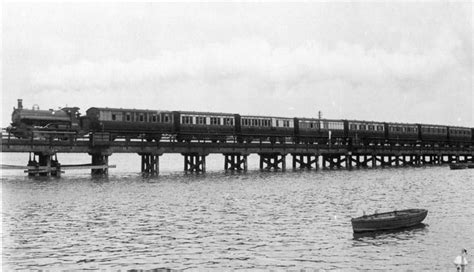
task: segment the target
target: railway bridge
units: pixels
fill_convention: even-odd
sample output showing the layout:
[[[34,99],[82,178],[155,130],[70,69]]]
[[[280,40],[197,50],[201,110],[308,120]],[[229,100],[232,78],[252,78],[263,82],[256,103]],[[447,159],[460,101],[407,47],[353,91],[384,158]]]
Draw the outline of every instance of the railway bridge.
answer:
[[[141,159],[141,173],[155,175],[159,174],[159,166],[160,156],[169,153],[182,154],[184,158],[184,170],[191,172],[206,172],[206,157],[210,154],[222,154],[224,158],[224,170],[247,170],[247,159],[250,154],[256,154],[260,157],[259,169],[278,169],[283,170],[287,168],[286,159],[289,154],[292,159],[292,168],[317,169],[332,169],[343,168],[347,169],[373,167],[406,166],[439,165],[449,163],[455,163],[474,162],[474,149],[470,147],[438,147],[373,145],[373,146],[354,145],[350,146],[342,145],[294,144],[273,144],[268,142],[252,143],[218,143],[201,141],[191,142],[177,142],[170,139],[158,142],[149,142],[142,139],[109,141],[108,135],[99,133],[74,139],[66,140],[18,139],[2,132],[1,143],[1,152],[29,153],[29,159],[27,164],[23,169],[30,175],[48,175],[59,176],[63,169],[80,168],[89,168],[94,175],[107,175],[110,167],[108,163],[108,157],[115,153],[137,153]],[[85,165],[61,165],[57,159],[57,153],[88,153],[91,157],[91,164]]]

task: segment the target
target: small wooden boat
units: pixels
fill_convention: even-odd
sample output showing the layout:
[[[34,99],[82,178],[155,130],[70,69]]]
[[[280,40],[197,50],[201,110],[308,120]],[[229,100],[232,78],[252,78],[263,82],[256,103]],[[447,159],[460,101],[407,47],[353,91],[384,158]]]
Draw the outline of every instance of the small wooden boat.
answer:
[[[365,215],[361,217],[351,219],[353,230],[355,232],[362,232],[383,230],[387,230],[410,227],[419,224],[424,220],[427,215],[428,211],[424,209],[405,209],[407,210],[402,210],[382,213],[378,213],[370,215]]]

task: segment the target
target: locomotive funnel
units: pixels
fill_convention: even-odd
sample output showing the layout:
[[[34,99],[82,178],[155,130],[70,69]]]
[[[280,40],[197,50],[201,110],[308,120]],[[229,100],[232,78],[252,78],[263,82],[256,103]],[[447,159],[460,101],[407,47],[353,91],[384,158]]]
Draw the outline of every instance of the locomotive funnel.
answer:
[[[22,100],[23,99],[18,99],[18,109],[23,109]]]

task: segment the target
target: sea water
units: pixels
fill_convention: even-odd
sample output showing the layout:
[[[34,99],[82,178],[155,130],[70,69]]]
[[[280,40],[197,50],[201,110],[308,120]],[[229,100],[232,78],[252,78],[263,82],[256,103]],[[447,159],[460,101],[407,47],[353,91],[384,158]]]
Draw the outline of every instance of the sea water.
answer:
[[[212,155],[207,157],[207,172],[203,174],[187,174],[183,172],[184,160],[181,155],[165,155],[160,157],[160,175],[156,177],[143,177],[140,173],[140,156],[131,154],[113,154],[108,161],[118,166],[109,170],[109,176],[105,178],[90,177],[90,170],[69,170],[59,178],[46,177],[28,178],[23,171],[3,170],[2,175],[2,231],[3,269],[48,270],[116,270],[164,268],[191,271],[269,270],[346,271],[382,270],[389,271],[454,270],[453,260],[464,247],[470,252],[474,252],[474,170],[450,170],[448,166],[409,168],[386,168],[351,170],[313,170],[259,171],[257,156],[249,156],[248,172],[224,172],[224,156]],[[353,234],[350,219],[366,213],[381,212],[408,208],[423,208],[429,211],[423,225],[398,231],[372,233],[360,236]],[[75,154],[61,154],[57,157],[62,164],[90,163],[90,156]],[[24,154],[10,154],[2,153],[3,164],[27,165],[28,156]],[[474,260],[468,257],[470,269]]]

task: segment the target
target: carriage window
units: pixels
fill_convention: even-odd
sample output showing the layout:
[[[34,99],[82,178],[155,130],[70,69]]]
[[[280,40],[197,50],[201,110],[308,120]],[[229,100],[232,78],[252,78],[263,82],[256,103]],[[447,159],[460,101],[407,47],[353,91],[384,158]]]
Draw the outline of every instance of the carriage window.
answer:
[[[156,115],[152,115],[152,122],[157,122],[157,116]]]
[[[218,117],[211,117],[210,120],[210,124],[213,125],[220,125],[220,118]]]
[[[182,123],[185,124],[193,124],[192,116],[182,116]]]
[[[355,124],[351,124],[350,126],[351,130],[357,130],[357,125]]]
[[[130,113],[127,113],[126,116],[126,121],[131,121],[131,118]]]
[[[232,125],[233,125],[233,119],[231,118],[224,118],[224,125],[229,125],[227,126]]]
[[[360,125],[360,130],[366,130],[366,125]]]
[[[205,125],[206,123],[206,117],[196,117],[196,123],[201,125]]]
[[[372,125],[368,125],[368,129],[372,131],[374,130],[374,126]]]
[[[383,131],[383,126],[379,125],[377,127],[377,131]]]

